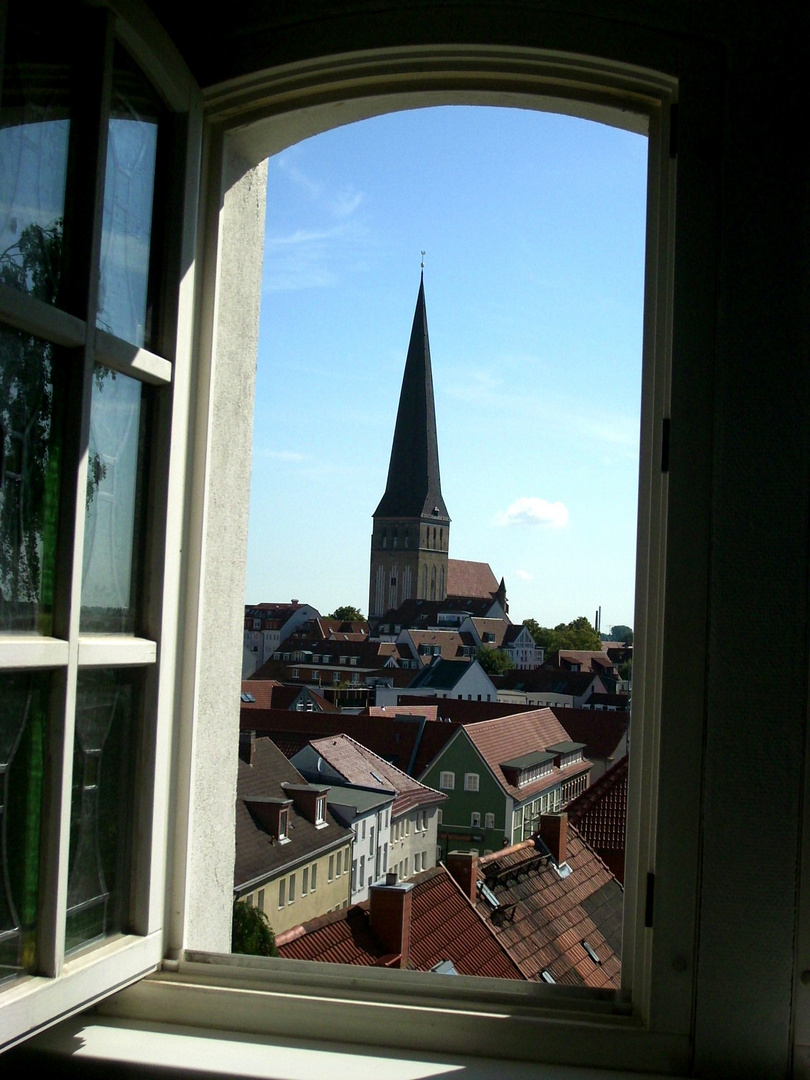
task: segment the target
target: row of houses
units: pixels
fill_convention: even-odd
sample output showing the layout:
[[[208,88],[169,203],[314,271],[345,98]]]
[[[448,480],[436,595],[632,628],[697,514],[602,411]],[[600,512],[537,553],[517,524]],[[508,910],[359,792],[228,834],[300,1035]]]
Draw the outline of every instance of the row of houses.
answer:
[[[476,703],[458,702],[404,706],[400,712],[377,707],[372,715],[342,714],[313,700],[311,711],[298,708],[295,698],[287,697],[289,708],[265,707],[255,700],[242,702],[235,895],[263,908],[278,933],[307,919],[367,900],[369,887],[393,871],[400,881],[430,869],[457,850],[489,855],[526,840],[536,833],[543,814],[560,810],[586,791],[592,768],[586,741],[572,738],[552,709],[528,710],[476,720]],[[608,743],[619,753],[627,736],[615,714],[587,713],[601,736],[592,740],[602,770],[609,760]],[[288,689],[251,681],[245,684],[266,692],[248,696],[268,700]],[[505,709],[493,703],[477,708],[497,712]],[[606,739],[607,720],[612,722],[612,735]],[[570,720],[574,710],[560,710]]]

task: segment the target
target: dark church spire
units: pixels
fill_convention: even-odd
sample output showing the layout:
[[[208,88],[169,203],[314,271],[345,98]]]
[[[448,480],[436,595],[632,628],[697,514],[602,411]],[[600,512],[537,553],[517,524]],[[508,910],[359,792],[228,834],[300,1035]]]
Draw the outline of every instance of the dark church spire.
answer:
[[[428,518],[450,520],[441,492],[432,376],[423,278],[422,273],[404,373],[385,493],[375,512],[374,517]]]

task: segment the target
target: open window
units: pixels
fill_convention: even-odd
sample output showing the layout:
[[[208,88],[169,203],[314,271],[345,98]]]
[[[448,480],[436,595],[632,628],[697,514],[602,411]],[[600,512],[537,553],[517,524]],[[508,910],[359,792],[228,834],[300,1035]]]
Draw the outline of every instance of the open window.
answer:
[[[679,429],[674,422],[710,397],[706,342],[712,342],[699,292],[712,277],[712,205],[688,135],[713,100],[698,56],[684,45],[636,27],[632,41],[603,35],[604,26],[549,20],[548,51],[526,47],[396,47],[286,65],[208,92],[206,152],[199,170],[200,109],[173,48],[147,19],[147,30],[122,22],[120,43],[149,73],[170,111],[186,115],[190,150],[172,176],[186,179],[174,243],[158,257],[169,274],[145,348],[111,320],[106,299],[92,298],[100,266],[106,161],[102,149],[114,111],[109,87],[115,31],[106,12],[90,8],[86,33],[66,39],[88,77],[78,166],[89,182],[76,190],[81,228],[69,255],[84,268],[71,284],[84,289],[84,306],[64,309],[7,284],[0,293],[0,315],[9,331],[70,351],[71,418],[61,458],[52,630],[0,637],[4,678],[44,671],[46,681],[20,691],[23,712],[44,717],[26,733],[25,761],[55,737],[56,798],[44,801],[38,840],[49,881],[38,886],[36,961],[1,994],[12,1040],[30,1028],[34,993],[41,1024],[98,1000],[169,958],[160,979],[143,981],[105,1007],[111,1012],[282,1035],[290,1039],[362,1037],[371,1043],[486,1055],[507,1040],[514,1057],[665,1071],[689,1068],[693,1020],[704,672],[682,660],[702,647],[707,596],[707,530],[711,423]],[[352,985],[300,967],[241,964],[225,956],[230,915],[228,829],[211,829],[212,814],[232,814],[239,679],[238,649],[223,650],[224,628],[243,626],[241,555],[247,512],[252,374],[264,204],[261,162],[272,152],[337,123],[420,104],[430,101],[509,103],[567,111],[646,129],[650,143],[648,252],[636,639],[643,661],[635,671],[633,806],[625,938],[625,994],[561,999],[553,987],[531,986],[525,995],[407,971],[398,991],[386,971],[352,972]],[[116,672],[114,700],[134,719],[124,730],[137,745],[132,836],[124,933],[70,959],[64,945],[70,900],[70,812],[74,774],[92,802],[98,743],[76,741],[79,702],[100,672]],[[116,376],[95,392],[99,401],[113,383],[137,384],[132,397],[152,397],[149,454],[131,486],[138,520],[138,491],[152,492],[137,577],[149,584],[132,609],[136,633],[82,628],[82,563],[87,525],[87,482],[105,483],[91,450],[96,360]],[[676,303],[675,174],[679,195],[697,216],[683,232],[690,265],[708,268],[697,285],[680,278]],[[682,468],[671,486],[665,466],[669,417]],[[8,420],[8,476],[20,475],[16,421]],[[679,159],[671,108],[678,101],[687,156]],[[691,321],[676,365],[671,367],[672,337]],[[256,979],[273,992],[273,1008],[257,1007]],[[203,191],[203,218],[193,246],[198,177]],[[233,703],[233,727],[223,720],[222,696]],[[14,944],[14,964],[28,963],[26,949]],[[225,887],[210,870],[225,866]]]

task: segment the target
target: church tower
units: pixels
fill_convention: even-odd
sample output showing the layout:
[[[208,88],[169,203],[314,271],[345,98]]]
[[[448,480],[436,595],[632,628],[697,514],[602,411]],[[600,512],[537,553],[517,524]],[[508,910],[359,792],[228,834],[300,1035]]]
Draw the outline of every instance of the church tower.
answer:
[[[411,599],[443,600],[446,595],[450,520],[441,492],[432,376],[423,280],[422,274],[404,373],[385,492],[373,516],[369,606],[369,618],[377,617]]]

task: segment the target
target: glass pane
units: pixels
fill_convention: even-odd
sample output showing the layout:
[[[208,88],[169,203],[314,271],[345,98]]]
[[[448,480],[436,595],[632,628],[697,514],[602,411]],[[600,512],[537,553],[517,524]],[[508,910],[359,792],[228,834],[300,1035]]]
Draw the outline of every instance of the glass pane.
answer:
[[[69,136],[69,70],[65,63],[64,37],[49,11],[46,31],[41,16],[33,5],[26,14],[25,5],[9,5],[7,40],[0,104],[0,281],[33,294],[49,303],[57,302]]]
[[[64,394],[55,392],[51,345],[30,335],[0,327],[0,631],[37,631],[46,635],[51,632],[61,453],[61,413]]]
[[[85,527],[81,615],[80,626],[83,632],[134,633],[142,518],[141,492],[145,441],[142,384],[134,379],[97,366],[92,394],[89,459],[86,494],[87,508]]]
[[[36,961],[36,939],[38,907],[39,861],[43,791],[48,678],[44,672],[0,675],[0,869],[0,980],[34,968]]]
[[[126,930],[128,915],[128,894],[132,813],[133,731],[139,675],[134,671],[95,669],[80,672],[78,680],[73,772],[66,936],[66,950],[71,950],[98,939]]]
[[[152,315],[149,291],[149,276],[154,186],[159,117],[162,110],[154,90],[120,47],[116,49],[111,118],[109,126],[102,234],[98,326],[138,346],[150,346]]]

